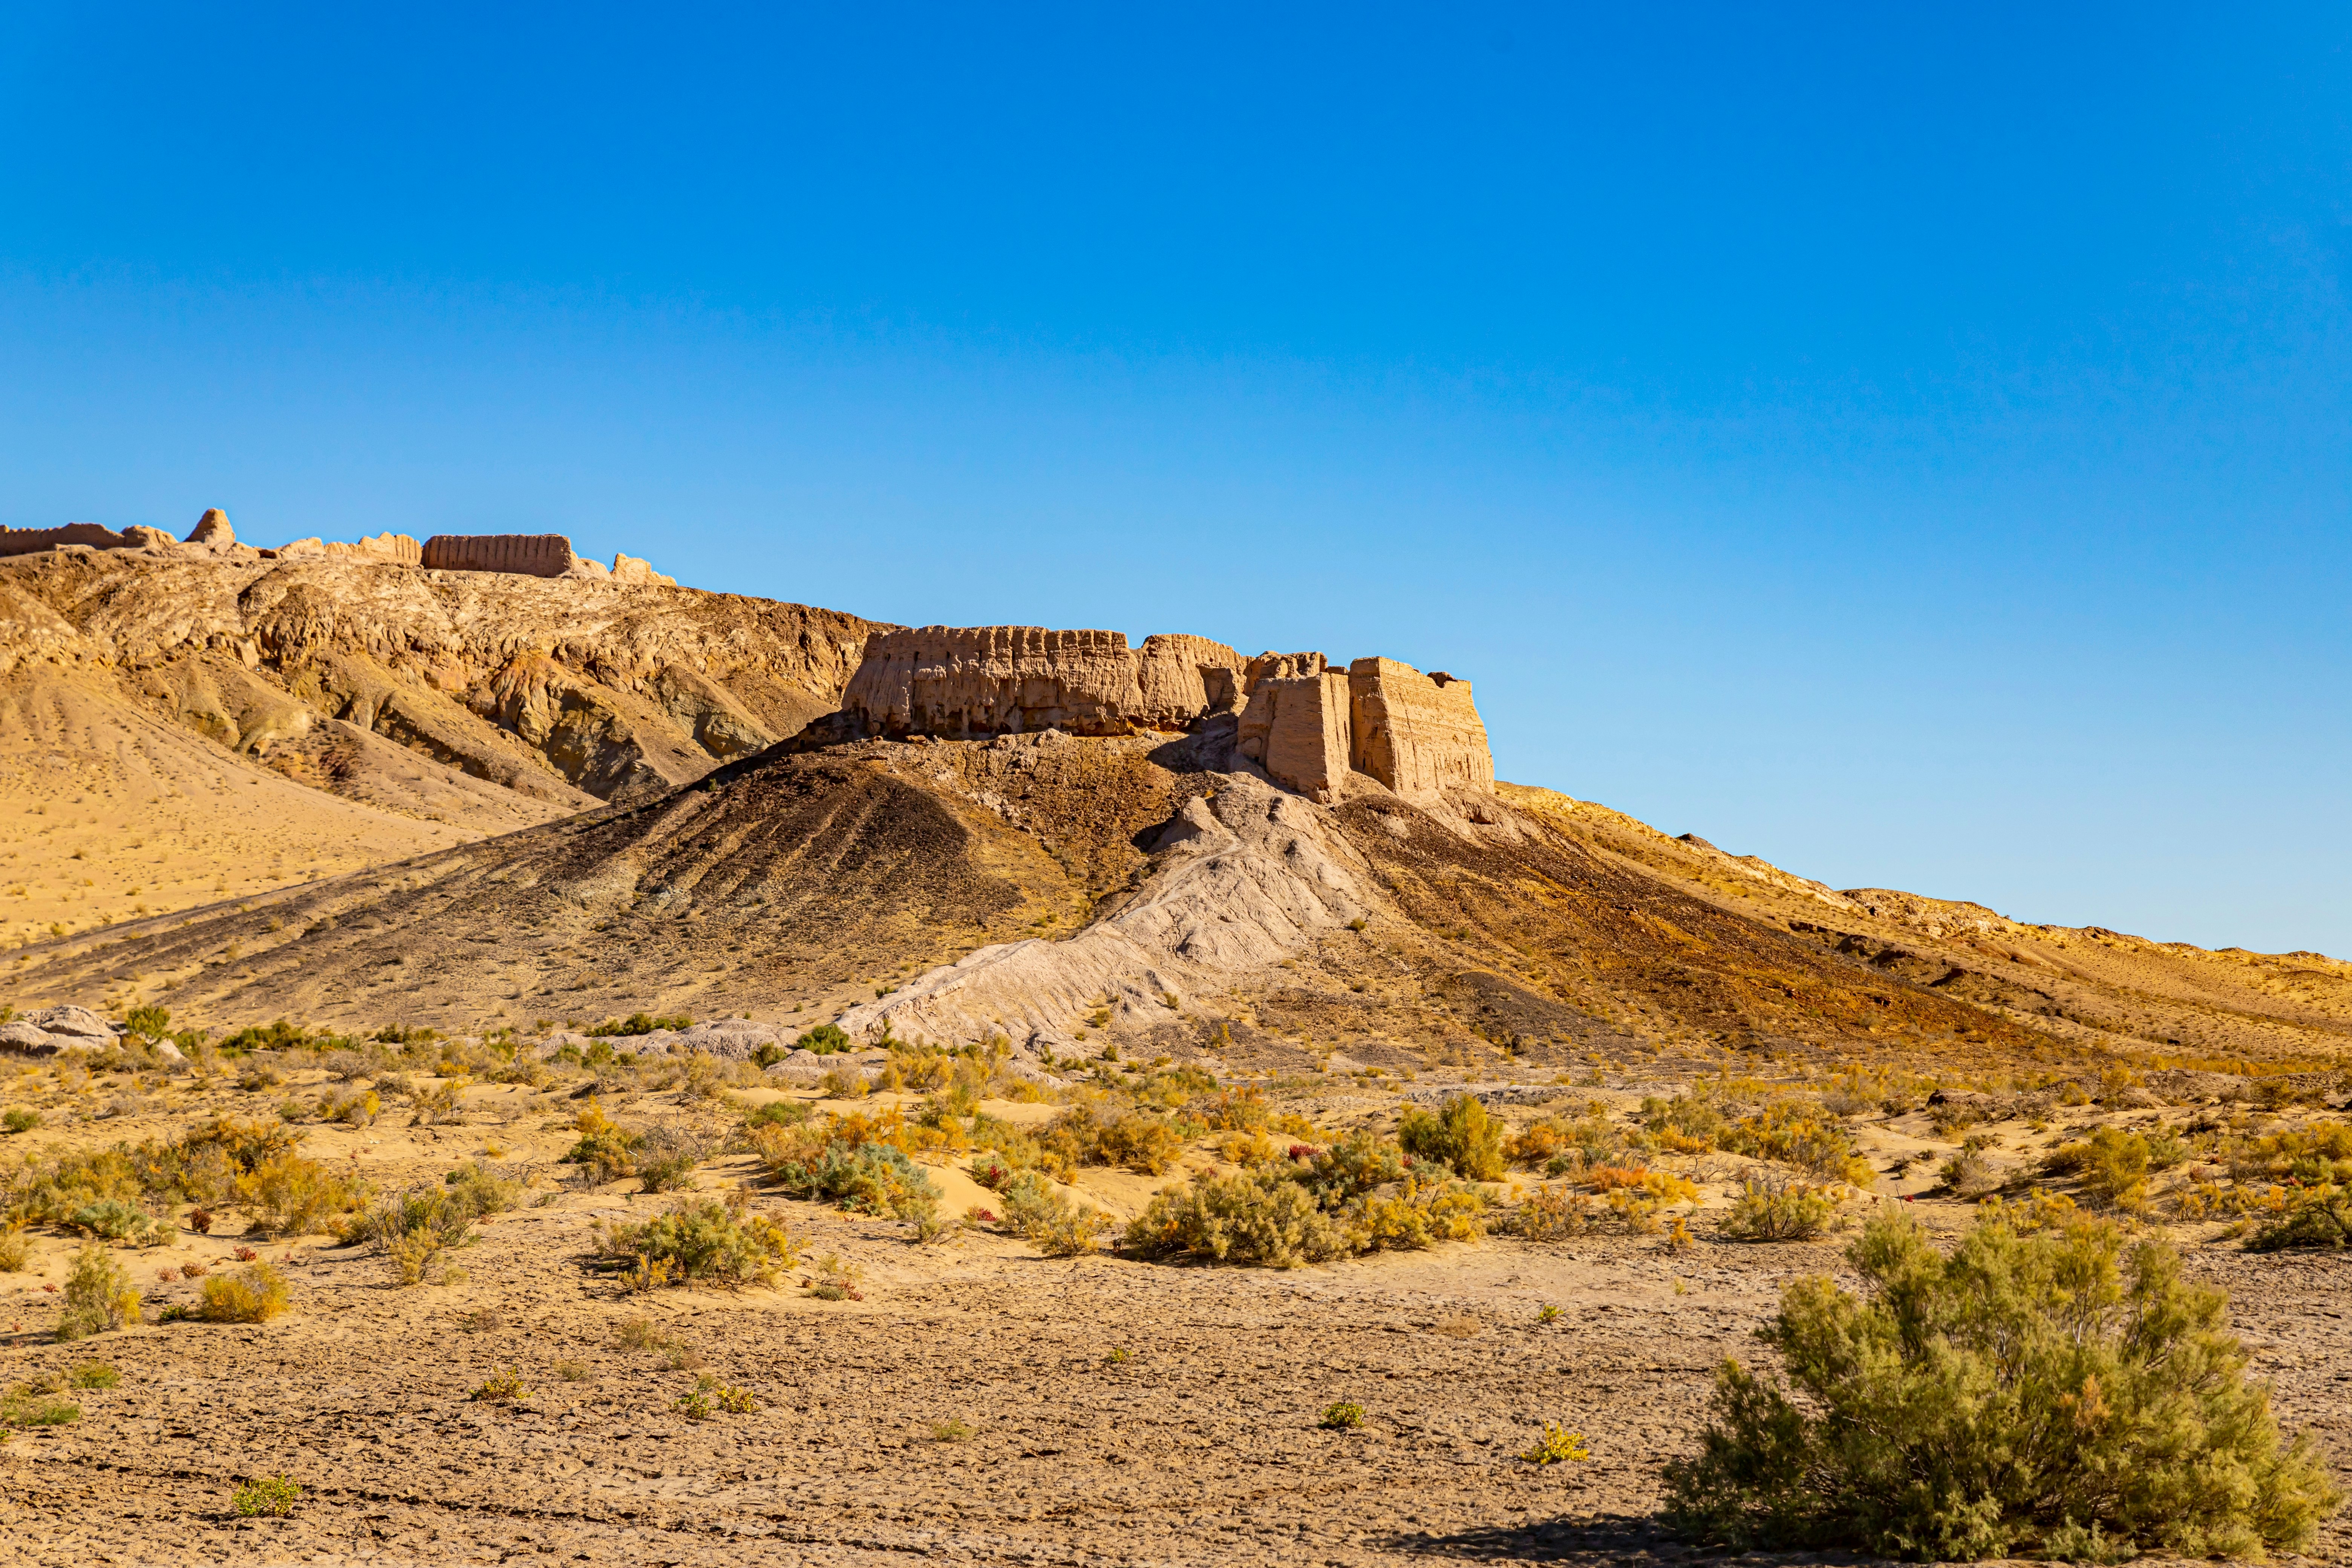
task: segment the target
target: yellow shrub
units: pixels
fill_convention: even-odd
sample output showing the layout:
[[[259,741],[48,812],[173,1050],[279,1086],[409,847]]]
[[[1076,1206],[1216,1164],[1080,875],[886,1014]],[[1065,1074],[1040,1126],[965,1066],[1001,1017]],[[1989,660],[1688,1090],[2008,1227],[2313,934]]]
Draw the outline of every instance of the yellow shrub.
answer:
[[[287,1309],[289,1293],[286,1279],[267,1262],[256,1262],[232,1275],[215,1275],[205,1279],[200,1304],[194,1315],[209,1322],[266,1323]]]
[[[236,1181],[237,1194],[259,1231],[269,1236],[302,1235],[326,1230],[330,1218],[357,1206],[358,1196],[353,1188],[319,1162],[289,1152],[268,1161]]]

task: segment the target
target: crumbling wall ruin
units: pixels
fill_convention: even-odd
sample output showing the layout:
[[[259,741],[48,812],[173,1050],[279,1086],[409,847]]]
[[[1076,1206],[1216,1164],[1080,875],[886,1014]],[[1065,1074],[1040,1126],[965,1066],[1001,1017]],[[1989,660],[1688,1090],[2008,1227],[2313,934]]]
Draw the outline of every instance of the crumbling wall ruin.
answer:
[[[425,569],[494,572],[553,578],[571,575],[577,562],[568,537],[552,533],[468,536],[436,534],[424,542],[420,563]]]
[[[1321,654],[1268,655],[1250,661],[1249,703],[1240,721],[1236,748],[1278,783],[1318,800],[1333,800],[1349,772],[1360,773],[1402,795],[1460,787],[1490,791],[1495,784],[1491,752],[1467,682],[1443,672],[1429,676],[1399,661],[1378,658],[1358,658],[1343,674],[1328,668]]]
[[[1219,706],[1233,707],[1238,696],[1243,663],[1234,649],[1202,637],[1156,634],[1135,650],[1121,632],[1015,626],[961,627],[929,626],[886,633],[870,639],[843,699],[844,710],[870,732],[897,736],[913,732],[949,735],[1017,733],[1055,729],[1073,734],[1114,735],[1150,730],[1182,731]]]

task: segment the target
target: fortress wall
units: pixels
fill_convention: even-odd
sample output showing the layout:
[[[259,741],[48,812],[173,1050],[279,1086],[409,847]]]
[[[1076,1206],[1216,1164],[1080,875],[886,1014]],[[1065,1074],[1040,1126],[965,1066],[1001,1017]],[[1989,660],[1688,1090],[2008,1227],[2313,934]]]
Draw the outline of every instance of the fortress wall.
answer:
[[[567,536],[557,534],[472,536],[436,535],[426,540],[422,547],[419,563],[427,569],[496,572],[555,578],[572,574],[576,559]]]
[[[1350,767],[1351,740],[1349,677],[1336,670],[1296,678],[1262,679],[1250,698],[1240,724],[1237,747],[1243,755],[1260,763],[1273,781],[1322,802],[1333,799]]]
[[[886,633],[869,639],[843,699],[843,707],[874,731],[888,734],[920,732],[947,735],[1035,731],[1052,728],[1076,734],[1129,733],[1143,708],[1134,654],[1121,632],[1015,626],[967,627],[929,626]]]
[[[157,531],[141,530],[119,533],[95,523],[71,523],[59,527],[45,529],[0,528],[0,558],[45,551],[61,544],[81,544],[107,550],[141,548],[151,542],[145,536]]]
[[[1138,727],[1163,731],[1185,731],[1206,712],[1230,710],[1239,706],[1244,662],[1234,648],[1204,637],[1182,634],[1155,634],[1147,637],[1136,658],[1139,706],[1132,717]]]
[[[1370,657],[1355,660],[1348,668],[1352,734],[1352,765],[1400,794],[1461,786],[1491,791],[1495,777],[1486,732],[1473,703],[1470,683],[1444,674],[1426,675],[1399,661]]]

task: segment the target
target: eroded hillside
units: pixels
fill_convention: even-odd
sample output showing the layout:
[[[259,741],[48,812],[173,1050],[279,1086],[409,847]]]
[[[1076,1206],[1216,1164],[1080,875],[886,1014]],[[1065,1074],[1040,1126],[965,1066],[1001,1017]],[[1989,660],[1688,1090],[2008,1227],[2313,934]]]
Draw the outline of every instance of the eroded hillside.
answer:
[[[873,624],[835,612],[636,581],[444,571],[345,557],[226,555],[178,552],[50,551],[0,560],[0,767],[8,768],[6,848],[18,854],[9,919],[20,936],[83,929],[408,856],[429,847],[509,831],[610,802],[650,800],[787,736],[835,706]],[[153,865],[145,850],[197,825],[208,830],[208,866]]]

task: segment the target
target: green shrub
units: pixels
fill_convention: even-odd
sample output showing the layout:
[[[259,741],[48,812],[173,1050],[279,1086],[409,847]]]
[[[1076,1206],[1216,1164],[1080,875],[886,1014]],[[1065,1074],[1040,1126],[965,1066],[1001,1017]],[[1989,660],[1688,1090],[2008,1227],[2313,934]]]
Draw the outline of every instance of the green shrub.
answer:
[[[22,1107],[10,1109],[0,1114],[0,1126],[9,1134],[19,1134],[39,1127],[41,1120],[39,1112]]]
[[[561,1163],[583,1165],[591,1182],[600,1184],[633,1173],[635,1154],[643,1136],[625,1131],[605,1116],[597,1099],[592,1096],[575,1117],[574,1131],[580,1135],[572,1148],[561,1158]]]
[[[1352,1430],[1361,1426],[1365,1412],[1361,1405],[1352,1402],[1339,1402],[1328,1406],[1322,1415],[1319,1426],[1328,1430]]]
[[[2344,1248],[2352,1239],[2352,1191],[2332,1186],[2296,1195],[2284,1215],[2262,1226],[2247,1244],[2250,1250],[2266,1251],[2306,1247]]]
[[[75,1212],[68,1223],[89,1235],[111,1240],[119,1240],[145,1234],[150,1226],[150,1218],[143,1211],[121,1200],[109,1198],[86,1205]]]
[[[1743,1190],[1718,1224],[1719,1234],[1733,1239],[1758,1241],[1807,1240],[1817,1237],[1836,1212],[1837,1201],[1822,1189],[1786,1179],[1752,1178],[1743,1183]]]
[[[1127,1227],[1127,1246],[1148,1255],[1187,1253],[1214,1259],[1286,1268],[1351,1254],[1357,1250],[1346,1228],[1327,1215],[1306,1187],[1279,1172],[1263,1171],[1195,1177],[1184,1185],[1160,1192]]]
[[[854,1049],[854,1043],[845,1031],[833,1023],[819,1024],[797,1037],[793,1048],[809,1050],[819,1055],[832,1054]]]
[[[241,1517],[287,1517],[303,1495],[301,1487],[282,1474],[249,1481],[235,1490],[232,1500],[233,1510]]]
[[[941,1194],[937,1186],[901,1148],[887,1142],[850,1141],[855,1135],[842,1132],[845,1119],[836,1118],[824,1129],[803,1125],[766,1131],[755,1141],[775,1181],[793,1195],[832,1201],[849,1210],[923,1222],[935,1218]]]
[[[1947,1259],[1905,1215],[1874,1217],[1847,1255],[1869,1288],[1859,1299],[1818,1276],[1790,1284],[1766,1338],[1798,1390],[1726,1362],[1699,1455],[1666,1466],[1667,1519],[1687,1534],[1738,1549],[1838,1548],[1905,1557],[1971,1560],[2017,1554],[2116,1559],[2139,1552],[2239,1556],[2302,1546],[2339,1501],[2307,1436],[2283,1447],[2264,1387],[2244,1382],[2245,1354],[2226,1330],[2223,1292],[2182,1282],[2176,1255],[2158,1240],[2126,1246],[2115,1226],[2081,1220],[2022,1237],[1999,1214],[1982,1218]]]
[[[139,1320],[142,1300],[126,1273],[105,1249],[94,1243],[85,1246],[76,1258],[63,1288],[62,1308],[55,1336],[61,1341],[73,1341],[99,1331],[118,1329]]]
[[[641,1289],[695,1282],[732,1288],[773,1279],[781,1268],[791,1265],[797,1249],[785,1228],[759,1215],[743,1211],[717,1200],[700,1203],[680,1202],[665,1213],[638,1223],[618,1222],[599,1225],[598,1263],[607,1271],[625,1271],[629,1283]]]
[[[1736,1120],[1717,1132],[1714,1142],[1721,1150],[1785,1164],[1825,1181],[1841,1181],[1864,1189],[1873,1184],[1875,1176],[1866,1159],[1860,1155],[1843,1124],[1814,1102],[1779,1098]]]
[[[1407,1107],[1400,1117],[1397,1141],[1406,1153],[1448,1163],[1460,1177],[1479,1181],[1497,1181],[1505,1172],[1504,1126],[1488,1116],[1480,1101],[1465,1093],[1448,1099],[1436,1114],[1416,1107]]]
[[[690,1026],[693,1019],[682,1014],[672,1016],[660,1016],[639,1011],[625,1020],[608,1020],[588,1028],[585,1033],[593,1038],[633,1037],[649,1034],[658,1029],[681,1031]]]
[[[2145,1136],[2102,1125],[2085,1140],[2064,1143],[2043,1158],[2044,1173],[2054,1175],[2077,1174],[2084,1195],[2105,1206],[2136,1211],[2143,1205],[2151,1162],[2151,1149]]]
[[[1076,1204],[1035,1172],[1023,1172],[1012,1178],[1003,1190],[1007,1222],[1047,1256],[1073,1256],[1095,1250],[1110,1227],[1111,1220],[1098,1210]]]

